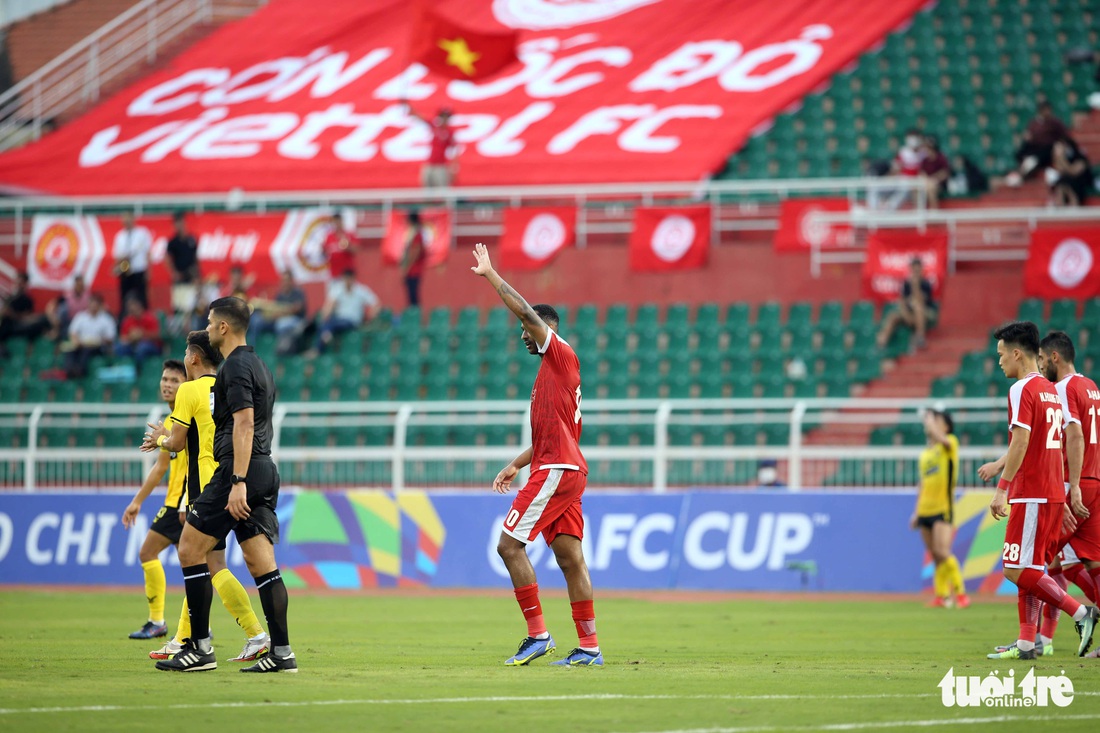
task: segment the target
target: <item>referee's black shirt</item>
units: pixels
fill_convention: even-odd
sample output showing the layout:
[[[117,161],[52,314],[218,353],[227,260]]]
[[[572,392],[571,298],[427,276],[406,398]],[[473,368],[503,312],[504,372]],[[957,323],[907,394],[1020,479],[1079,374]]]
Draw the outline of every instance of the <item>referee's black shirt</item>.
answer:
[[[271,452],[272,416],[276,390],[272,375],[267,367],[256,354],[252,346],[244,345],[237,348],[225,359],[218,372],[211,396],[212,402],[211,407],[215,428],[213,453],[216,461],[232,470],[233,452],[233,414],[244,409],[254,408],[254,430],[252,456],[269,456]]]

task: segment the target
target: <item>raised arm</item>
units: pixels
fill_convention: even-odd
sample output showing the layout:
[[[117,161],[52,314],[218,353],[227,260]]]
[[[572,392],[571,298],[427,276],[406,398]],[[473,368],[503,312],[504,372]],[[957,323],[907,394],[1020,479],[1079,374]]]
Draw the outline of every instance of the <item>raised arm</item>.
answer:
[[[529,335],[534,339],[540,350],[546,345],[550,329],[523,297],[502,279],[492,266],[486,247],[482,243],[478,243],[473,253],[478,264],[470,269],[476,274],[486,278],[500,297],[502,301],[520,321]]]

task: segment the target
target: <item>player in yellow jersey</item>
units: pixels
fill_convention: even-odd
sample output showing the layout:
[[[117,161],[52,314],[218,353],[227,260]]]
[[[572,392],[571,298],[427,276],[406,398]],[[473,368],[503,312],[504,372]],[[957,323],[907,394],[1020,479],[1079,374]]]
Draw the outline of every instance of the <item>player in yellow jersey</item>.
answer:
[[[139,490],[125,510],[122,517],[123,526],[128,529],[134,526],[142,505],[168,472],[169,483],[164,502],[146,536],[139,553],[145,580],[145,594],[149,610],[148,620],[141,628],[128,636],[132,639],[148,639],[166,636],[167,631],[164,614],[166,590],[166,575],[158,555],[169,546],[178,544],[182,528],[178,511],[183,493],[187,462],[186,451],[174,452],[161,450],[156,461]],[[188,379],[183,361],[165,360],[159,386],[162,399],[174,410],[178,389]]]
[[[207,331],[193,331],[188,335],[184,363],[189,381],[180,387],[172,414],[165,426],[151,424],[142,447],[142,451],[175,450],[185,446],[188,450],[187,505],[193,504],[208,483],[218,465],[213,456],[214,424],[210,408],[210,397],[218,365],[223,360],[220,352],[212,347]],[[206,559],[212,574],[213,586],[227,609],[249,636],[240,655],[230,661],[253,661],[267,651],[269,641],[252,608],[248,594],[226,566],[224,540],[210,552]],[[152,659],[167,659],[178,653],[184,640],[190,636],[190,619],[185,599],[176,636],[157,651],[149,653]]]
[[[923,541],[935,564],[934,581],[935,598],[930,605],[944,607],[956,604],[960,607],[970,606],[958,562],[951,549],[954,534],[953,519],[954,496],[959,468],[959,440],[954,434],[953,420],[947,412],[931,410],[925,413],[923,422],[928,444],[919,458],[920,486],[915,510],[910,522],[911,528],[920,530]]]

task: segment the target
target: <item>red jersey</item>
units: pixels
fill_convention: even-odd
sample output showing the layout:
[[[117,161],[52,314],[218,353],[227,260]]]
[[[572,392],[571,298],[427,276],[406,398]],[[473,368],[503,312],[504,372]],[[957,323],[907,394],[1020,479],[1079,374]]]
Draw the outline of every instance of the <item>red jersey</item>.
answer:
[[[1018,426],[1031,432],[1027,448],[1022,464],[1012,480],[1008,493],[1009,503],[1028,501],[1065,503],[1062,450],[1062,408],[1055,386],[1038,373],[1031,373],[1011,385],[1009,397],[1009,444],[1012,440],[1011,429]]]
[[[350,234],[340,229],[332,228],[324,241],[324,249],[329,261],[330,274],[335,277],[341,275],[346,271],[354,268],[354,242]]]
[[[1084,441],[1084,451],[1081,475],[1082,479],[1100,480],[1100,436],[1097,431],[1097,422],[1100,417],[1100,388],[1090,379],[1080,374],[1072,374],[1055,384],[1061,403],[1064,424],[1075,423],[1081,425]],[[1068,456],[1064,458],[1065,481],[1069,480]]]
[[[127,315],[122,321],[120,329],[120,336],[124,338],[131,336],[135,330],[142,329],[144,339],[155,341],[159,342],[160,330],[160,324],[155,314],[148,311],[140,316]]]
[[[533,449],[531,467],[532,471],[550,468],[578,470],[587,475],[587,464],[580,450],[579,443],[582,428],[580,406],[581,396],[579,359],[569,344],[551,330],[546,343],[540,349],[542,361],[531,395],[531,420]]]
[[[434,122],[430,124],[432,137],[429,157],[427,163],[434,165],[443,165],[448,162],[447,155],[447,150],[454,145],[454,134],[452,128],[447,124],[442,124]]]
[[[406,257],[415,245],[419,246],[418,253],[415,260],[409,263],[409,268],[406,274],[409,277],[419,277],[423,275],[426,266],[427,258],[427,251],[422,229],[416,229],[407,246],[406,253]]]

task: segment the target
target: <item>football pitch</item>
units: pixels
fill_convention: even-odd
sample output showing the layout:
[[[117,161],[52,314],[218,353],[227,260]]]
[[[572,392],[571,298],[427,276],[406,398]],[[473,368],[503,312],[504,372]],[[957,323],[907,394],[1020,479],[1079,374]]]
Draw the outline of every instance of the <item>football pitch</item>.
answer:
[[[51,592],[0,588],[0,730],[7,731],[362,731],[504,731],[681,732],[857,731],[886,729],[1084,731],[1100,726],[1100,660],[1075,658],[1076,636],[1071,619],[1063,618],[1055,640],[1056,655],[1033,662],[987,662],[984,653],[1016,636],[1016,606],[1003,600],[978,600],[967,610],[928,609],[915,597],[865,599],[822,595],[760,596],[604,594],[597,597],[597,622],[607,664],[603,669],[550,667],[544,658],[525,668],[505,668],[501,662],[514,652],[526,629],[510,592],[388,592],[291,596],[291,638],[301,667],[298,675],[243,675],[227,659],[239,652],[243,636],[215,599],[212,620],[220,666],[213,672],[182,674],[155,671],[146,653],[160,644],[125,638],[144,618],[142,592]],[[1068,676],[1076,694],[1066,707],[944,707],[938,685],[946,673],[986,677],[994,670],[1020,678],[1034,665],[1036,675]],[[544,593],[543,606],[561,658],[576,642],[567,602],[559,593]],[[171,630],[182,591],[170,588],[168,613]]]

